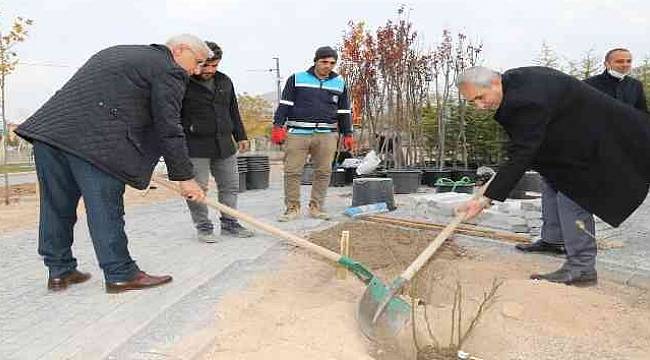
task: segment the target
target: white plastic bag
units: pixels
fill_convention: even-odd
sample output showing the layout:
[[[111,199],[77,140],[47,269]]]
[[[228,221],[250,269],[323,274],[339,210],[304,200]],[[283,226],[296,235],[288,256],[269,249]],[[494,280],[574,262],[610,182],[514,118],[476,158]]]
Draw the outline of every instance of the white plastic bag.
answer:
[[[381,161],[374,150],[372,150],[366,155],[360,165],[357,167],[356,172],[359,175],[369,174],[375,170]]]

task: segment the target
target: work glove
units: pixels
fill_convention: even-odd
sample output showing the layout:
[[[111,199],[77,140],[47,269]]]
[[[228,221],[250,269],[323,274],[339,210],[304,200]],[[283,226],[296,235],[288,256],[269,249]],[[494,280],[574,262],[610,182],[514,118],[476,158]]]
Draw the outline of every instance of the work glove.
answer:
[[[355,146],[355,141],[352,135],[353,134],[345,134],[343,137],[343,144],[344,148],[348,151],[352,151]]]
[[[272,129],[271,136],[271,142],[278,145],[282,144],[285,140],[287,135],[287,131],[284,127],[275,125]]]

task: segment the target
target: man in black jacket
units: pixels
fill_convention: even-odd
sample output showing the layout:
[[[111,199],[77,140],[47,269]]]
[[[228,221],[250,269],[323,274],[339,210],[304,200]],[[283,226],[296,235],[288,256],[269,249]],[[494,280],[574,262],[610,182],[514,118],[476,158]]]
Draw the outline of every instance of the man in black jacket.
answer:
[[[71,250],[77,205],[83,196],[91,237],[99,264],[104,272],[106,291],[111,293],[151,287],[171,282],[171,276],[152,276],[141,271],[129,255],[124,225],[123,197],[126,184],[140,190],[148,186],[155,166],[162,154],[167,166],[169,179],[178,182],[184,198],[201,201],[205,195],[195,180],[180,121],[180,112],[188,74],[197,73],[210,51],[199,38],[186,34],[173,37],[164,45],[124,45],[107,48],[92,56],[62,88],[16,130],[17,134],[33,143],[36,168],[41,193],[38,250],[49,270],[48,288],[56,291],[87,280],[91,275],[79,271]]]
[[[517,249],[526,252],[564,253],[564,239],[575,237],[585,237],[595,236],[595,233],[587,233],[580,228],[576,227],[576,221],[583,224],[590,229],[595,227],[591,225],[594,221],[592,215],[563,194],[557,191],[545,182],[542,194],[542,202],[543,222],[541,239],[531,244],[516,244]],[[586,83],[616,99],[641,111],[648,112],[643,86],[640,81],[629,76],[632,68],[632,56],[629,50],[622,48],[615,48],[606,53],[604,63],[605,69],[603,73],[586,79]]]
[[[207,195],[210,173],[214,177],[217,184],[219,202],[232,208],[237,208],[237,194],[239,190],[239,177],[237,165],[237,150],[244,152],[248,150],[248,142],[239,111],[235,90],[230,78],[217,70],[222,57],[222,50],[216,43],[205,41],[214,55],[204,63],[200,74],[191,77],[183,100],[182,121],[186,135],[190,158],[193,164],[196,180]],[[208,209],[205,204],[188,200],[187,204],[196,227],[199,240],[209,243],[215,242],[216,238],[213,233],[213,224],[208,217]],[[252,237],[253,233],[239,224],[237,220],[226,214],[221,214],[221,233],[238,237]],[[238,145],[238,150],[233,141],[233,136]]]
[[[502,75],[487,68],[475,67],[467,70],[460,76],[458,83],[462,95],[478,107],[496,109],[495,119],[503,126],[510,138],[509,159],[499,167],[499,171],[482,198],[464,203],[458,210],[466,213],[467,219],[476,216],[494,200],[503,201],[527,169],[532,168],[544,176],[551,186],[584,209],[598,216],[612,226],[619,226],[646,198],[650,181],[650,163],[647,159],[650,152],[650,116],[616,100],[586,84],[559,71],[542,67],[513,68]],[[598,280],[595,268],[596,246],[595,239],[587,237],[565,239],[567,262],[558,270],[548,274],[533,274],[531,278],[571,284],[593,284]]]
[[[599,90],[624,103],[628,104],[641,111],[648,112],[648,108],[642,82],[630,76],[632,65],[632,55],[629,50],[622,48],[616,48],[607,52],[604,64],[606,69],[600,74],[586,79],[585,82]]]

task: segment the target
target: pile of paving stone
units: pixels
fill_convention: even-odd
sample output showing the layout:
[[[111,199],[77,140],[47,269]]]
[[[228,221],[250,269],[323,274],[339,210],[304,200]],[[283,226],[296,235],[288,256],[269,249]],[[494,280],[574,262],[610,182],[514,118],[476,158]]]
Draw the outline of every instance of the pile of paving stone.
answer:
[[[498,202],[493,206],[483,211],[481,215],[472,221],[475,225],[518,233],[525,233],[531,235],[531,239],[535,240],[540,237],[542,224],[542,213],[541,198],[533,199],[508,199],[504,202]],[[454,209],[460,204],[470,198],[471,194],[448,192],[444,193],[433,193],[409,195],[405,205],[413,216],[427,218],[434,222],[445,223],[451,220],[454,215]],[[613,228],[596,217],[596,235],[599,240],[618,241],[621,236],[620,230]]]

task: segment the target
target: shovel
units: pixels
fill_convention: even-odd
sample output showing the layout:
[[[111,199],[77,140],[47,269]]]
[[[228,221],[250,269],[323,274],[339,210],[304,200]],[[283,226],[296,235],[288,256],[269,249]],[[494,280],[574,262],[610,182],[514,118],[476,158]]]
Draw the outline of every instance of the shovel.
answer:
[[[411,307],[406,301],[396,302],[401,297],[397,295],[407,282],[411,280],[444,242],[455,230],[465,217],[465,213],[459,213],[436,237],[402,274],[393,280],[389,286],[384,285],[379,278],[373,278],[359,303],[358,310],[358,319],[362,332],[369,338],[375,340],[387,339],[395,336],[409,320],[411,316]],[[477,170],[478,176],[489,174],[491,178],[471,197],[476,200],[482,195],[494,177],[495,173],[491,168],[482,167]],[[395,306],[395,304],[408,304],[405,306]]]
[[[285,240],[297,246],[322,256],[345,267],[362,281],[367,287],[364,293],[370,293],[375,295],[377,299],[383,299],[386,292],[386,287],[381,280],[362,264],[349,257],[343,256],[326,248],[317,245],[305,239],[260,221],[251,216],[229,207],[213,200],[206,198],[203,202],[208,206],[218,210],[223,213],[238,219],[258,229]],[[394,317],[394,315],[400,315],[405,312],[410,313],[410,305],[402,299],[398,297],[391,297],[386,300],[385,308],[391,310],[381,315],[373,324],[374,330],[381,333],[388,332],[395,327],[405,325],[397,323],[404,321],[401,317]],[[164,179],[154,178],[153,180],[162,187],[166,188],[178,193],[179,189]],[[376,306],[371,309],[363,310],[364,314],[368,312],[374,313]],[[360,310],[363,305],[359,305]],[[361,325],[362,330],[365,326]]]

